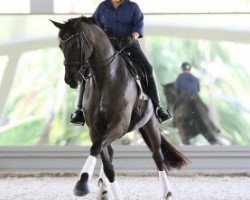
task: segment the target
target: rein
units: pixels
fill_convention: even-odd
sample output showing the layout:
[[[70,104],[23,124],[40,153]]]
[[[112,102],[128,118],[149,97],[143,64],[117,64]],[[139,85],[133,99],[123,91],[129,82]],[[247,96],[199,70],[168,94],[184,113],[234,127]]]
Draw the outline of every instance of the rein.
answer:
[[[80,39],[80,59],[76,61],[70,61],[64,60],[64,64],[65,66],[80,65],[80,69],[79,72],[85,81],[95,75],[92,71],[92,73],[88,72],[91,70],[88,70],[92,67],[105,64],[105,65],[98,70],[99,71],[103,70],[105,68],[111,64],[115,59],[117,55],[121,53],[126,47],[118,51],[114,51],[116,52],[111,56],[105,60],[93,64],[89,64],[89,58],[87,59],[85,59],[84,43],[87,44],[88,48],[91,49],[89,43],[88,43],[86,35],[82,27],[80,27],[81,30],[82,31],[75,34],[64,40],[61,38],[58,39],[63,43],[66,43],[76,36],[79,35]],[[106,64],[104,63],[109,62]]]

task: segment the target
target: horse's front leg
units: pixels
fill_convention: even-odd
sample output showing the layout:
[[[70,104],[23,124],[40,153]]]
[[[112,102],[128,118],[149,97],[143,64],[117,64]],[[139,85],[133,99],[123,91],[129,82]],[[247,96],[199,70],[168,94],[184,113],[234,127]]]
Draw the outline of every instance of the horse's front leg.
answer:
[[[79,178],[79,182],[78,180],[74,188],[74,194],[77,196],[83,196],[87,195],[90,191],[88,184],[88,182],[91,178],[93,174],[95,165],[96,163],[96,157],[91,155],[89,155],[80,173]]]
[[[114,182],[114,177],[115,173],[112,164],[113,156],[114,152],[112,147],[111,146],[111,145],[106,146],[108,147],[104,147],[101,153],[102,162],[103,162],[99,176],[98,185],[99,189],[99,193],[97,199],[98,200],[108,200],[110,196],[109,196],[110,194],[108,190],[111,188],[112,190],[112,186],[110,183],[110,181]],[[105,170],[109,177],[109,181],[104,171],[104,167],[105,165]],[[119,188],[118,189],[119,191]]]
[[[109,144],[108,148],[104,148],[102,152],[101,153],[101,158],[103,163],[103,167],[105,174],[103,175],[106,175],[107,179],[106,185],[109,186],[110,189],[113,196],[113,199],[118,200],[122,200],[123,198],[122,193],[118,184],[116,180],[115,179],[115,173],[114,168],[112,164],[113,150],[111,146]]]
[[[108,186],[108,181],[105,174],[103,169],[103,165],[102,164],[98,180],[98,186],[99,190],[96,200],[107,200],[109,199]]]
[[[74,189],[74,194],[77,196],[82,196],[87,195],[90,191],[88,184],[88,182],[91,178],[93,174],[96,163],[96,158],[100,153],[102,149],[103,145],[102,141],[97,141],[92,145],[90,150],[90,154],[87,159],[80,173],[79,177],[79,181],[77,181],[77,182]]]
[[[113,152],[113,150],[110,144],[118,138],[119,138],[123,135],[122,134],[120,134],[124,132],[122,124],[124,124],[122,122],[118,121],[116,121],[109,125],[109,129],[104,133],[105,137],[105,138],[103,141],[104,145],[101,152],[101,157],[103,165],[103,169],[106,176],[108,180],[107,179],[107,184],[109,187],[113,196],[113,199],[118,200],[122,200],[123,198],[123,196],[117,181],[115,179],[115,173],[114,168],[112,164]]]
[[[108,180],[108,185],[111,191],[114,200],[123,200],[123,196],[120,188],[117,181],[115,179],[115,173],[114,168],[112,164],[113,152],[111,145],[112,142],[119,138],[121,138],[128,128],[129,123],[130,119],[129,114],[127,118],[126,118],[122,115],[121,117],[119,112],[117,117],[117,115],[112,117],[112,118],[117,120],[115,120],[108,124],[108,128],[103,134],[103,138],[102,142],[104,145],[101,152],[101,157],[103,165],[104,172]]]

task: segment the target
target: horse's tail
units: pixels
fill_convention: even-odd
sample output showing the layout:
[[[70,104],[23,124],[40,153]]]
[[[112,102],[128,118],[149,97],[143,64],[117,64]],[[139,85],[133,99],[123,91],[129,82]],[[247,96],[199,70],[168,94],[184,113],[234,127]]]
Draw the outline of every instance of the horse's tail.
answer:
[[[183,167],[187,165],[189,162],[188,158],[178,150],[166,140],[162,133],[162,130],[160,130],[161,132],[161,148],[164,158],[164,163],[167,169],[169,170],[174,169],[174,168],[179,170]],[[152,151],[152,146],[150,141],[146,133],[143,129],[140,129],[140,132],[145,142],[151,151]]]
[[[180,169],[188,164],[189,162],[188,158],[182,153],[178,150],[172,145],[168,142],[166,138],[161,134],[161,141],[162,139],[161,147],[164,158],[164,161],[165,165],[167,168],[169,170],[173,168]]]

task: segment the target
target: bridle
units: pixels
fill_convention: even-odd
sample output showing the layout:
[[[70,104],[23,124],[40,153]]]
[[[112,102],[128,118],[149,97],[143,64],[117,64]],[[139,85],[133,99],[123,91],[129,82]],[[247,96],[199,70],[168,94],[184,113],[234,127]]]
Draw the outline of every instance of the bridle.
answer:
[[[64,60],[64,65],[67,66],[80,66],[80,69],[88,63],[88,59],[85,59],[85,47],[84,42],[86,43],[89,49],[91,49],[89,44],[87,40],[84,32],[81,26],[81,31],[72,35],[66,39],[61,39],[63,38],[59,37],[60,42],[62,43],[66,43],[70,41],[72,39],[79,35],[80,43],[80,56],[79,60]]]
[[[85,47],[84,43],[87,44],[88,48],[91,50],[90,44],[89,44],[85,33],[82,27],[80,27],[80,32],[76,33],[73,35],[66,39],[61,39],[63,38],[59,37],[60,42],[62,43],[66,43],[78,35],[79,35],[80,43],[80,56],[79,60],[64,60],[64,65],[67,66],[80,66],[80,68],[79,72],[85,81],[90,78],[94,76],[94,72],[90,72],[90,68],[94,66],[103,65],[102,67],[97,70],[99,71],[105,68],[111,64],[115,59],[117,55],[121,53],[125,48],[122,49],[118,51],[114,51],[116,52],[111,56],[105,60],[92,64],[89,63],[89,58],[86,59],[85,56],[85,51],[86,45]]]

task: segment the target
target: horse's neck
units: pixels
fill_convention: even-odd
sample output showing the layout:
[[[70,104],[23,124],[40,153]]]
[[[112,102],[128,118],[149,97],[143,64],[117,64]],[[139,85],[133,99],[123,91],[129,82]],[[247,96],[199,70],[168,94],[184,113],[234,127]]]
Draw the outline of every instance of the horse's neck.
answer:
[[[109,41],[105,41],[103,42],[97,42],[94,44],[94,48],[93,55],[91,61],[93,65],[96,63],[98,63],[99,64],[95,66],[95,70],[96,68],[97,70],[103,66],[109,63],[110,59],[115,53],[115,52],[111,44]]]
[[[94,66],[93,69],[93,70],[97,70],[102,67],[103,64],[107,64],[106,60],[112,56],[115,52],[115,51],[110,41],[105,33],[97,26],[92,24],[84,23],[84,26],[81,27],[84,28],[86,33],[86,37],[89,38],[90,44],[91,42],[90,46],[92,46],[92,54],[89,60],[90,64]],[[97,63],[98,63],[98,65],[94,65]]]
[[[94,74],[95,74],[95,79],[100,83],[108,79],[113,79],[118,76],[118,72],[120,77],[121,76],[119,71],[120,71],[118,63],[119,63],[119,55],[115,55],[116,52],[108,38],[107,39],[105,34],[105,39],[103,39],[95,40],[94,49],[93,54],[91,59],[91,63],[93,67],[92,69]]]

